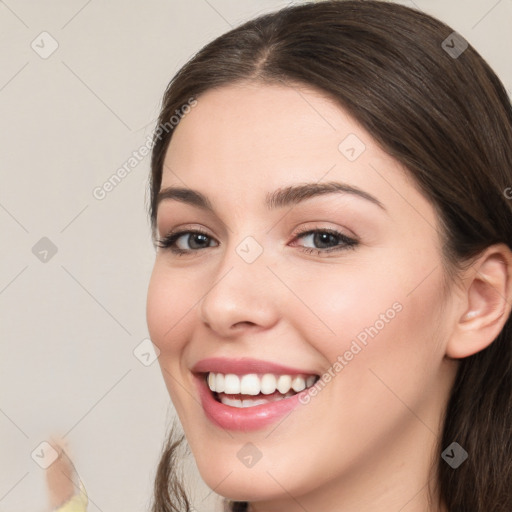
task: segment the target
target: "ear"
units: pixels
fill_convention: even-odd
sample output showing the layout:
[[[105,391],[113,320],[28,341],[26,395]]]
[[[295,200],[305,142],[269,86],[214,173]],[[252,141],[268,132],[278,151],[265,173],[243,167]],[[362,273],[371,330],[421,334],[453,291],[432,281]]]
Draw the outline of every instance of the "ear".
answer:
[[[464,280],[464,291],[461,302],[461,309],[458,313],[458,319],[446,348],[446,356],[453,358],[464,358],[472,355],[486,348],[495,340],[502,330],[510,314],[512,307],[512,252],[506,244],[497,244],[487,248],[476,260],[467,271],[467,276]]]

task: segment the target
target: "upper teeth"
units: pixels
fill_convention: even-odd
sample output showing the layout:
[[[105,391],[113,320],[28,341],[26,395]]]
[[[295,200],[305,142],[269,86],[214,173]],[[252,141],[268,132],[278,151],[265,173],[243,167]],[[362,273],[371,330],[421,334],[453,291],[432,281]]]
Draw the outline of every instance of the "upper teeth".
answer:
[[[208,385],[211,391],[219,393],[257,395],[261,393],[267,395],[275,392],[276,390],[283,394],[285,394],[291,390],[298,392],[310,387],[315,383],[316,375],[306,376],[296,375],[298,376],[265,374],[261,375],[255,374],[248,374],[241,376],[233,374],[226,374],[209,372],[208,377]]]

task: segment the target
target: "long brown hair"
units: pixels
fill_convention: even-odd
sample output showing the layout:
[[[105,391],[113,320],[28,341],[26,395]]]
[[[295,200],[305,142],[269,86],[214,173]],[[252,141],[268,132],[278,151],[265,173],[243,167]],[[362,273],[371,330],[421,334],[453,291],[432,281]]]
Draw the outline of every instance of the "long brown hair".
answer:
[[[165,93],[158,123],[162,127],[193,95],[196,99],[204,92],[215,87],[250,80],[262,83],[303,84],[321,90],[340,105],[368,131],[387,153],[405,166],[417,187],[434,206],[442,227],[443,250],[442,259],[448,279],[455,280],[460,270],[486,247],[501,242],[512,248],[512,202],[505,192],[512,186],[512,106],[504,87],[490,67],[471,45],[465,48],[464,41],[447,25],[423,13],[401,5],[374,0],[337,0],[291,6],[249,21],[217,38],[202,49],[174,76]],[[453,512],[512,512],[512,327],[510,316],[499,336],[484,350],[461,360],[447,409],[436,461],[440,499]],[[173,468],[178,442],[169,437],[157,471],[153,512],[191,511]],[[172,130],[154,137],[152,156],[150,219],[153,235],[156,227],[156,197],[161,185],[164,156],[172,135]],[[455,441],[469,453],[469,457],[456,471],[441,459],[441,451]],[[230,512],[248,510],[248,504],[225,501],[226,510]]]

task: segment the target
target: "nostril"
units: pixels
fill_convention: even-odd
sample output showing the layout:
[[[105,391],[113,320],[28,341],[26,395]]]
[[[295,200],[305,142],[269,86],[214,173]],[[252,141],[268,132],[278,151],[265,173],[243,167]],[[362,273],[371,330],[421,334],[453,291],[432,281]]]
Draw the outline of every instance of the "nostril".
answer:
[[[249,327],[256,326],[256,324],[252,322],[246,321],[236,322],[232,327],[232,329],[236,329],[240,327]]]

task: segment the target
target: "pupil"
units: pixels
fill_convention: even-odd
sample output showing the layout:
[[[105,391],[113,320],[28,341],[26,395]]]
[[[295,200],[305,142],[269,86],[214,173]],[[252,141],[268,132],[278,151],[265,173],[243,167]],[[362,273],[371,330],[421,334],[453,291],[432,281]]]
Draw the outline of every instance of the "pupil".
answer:
[[[323,243],[324,243],[328,244],[329,240],[335,237],[333,235],[329,233],[316,233],[314,237],[314,241],[316,246],[320,245],[321,247]]]
[[[190,243],[190,245],[193,249],[194,248],[195,242],[197,239],[202,237],[203,238],[203,242],[206,241],[207,241],[207,236],[202,234],[196,234],[198,233],[194,234],[193,235],[191,239],[192,243]],[[202,247],[201,243],[199,243],[199,248]]]

